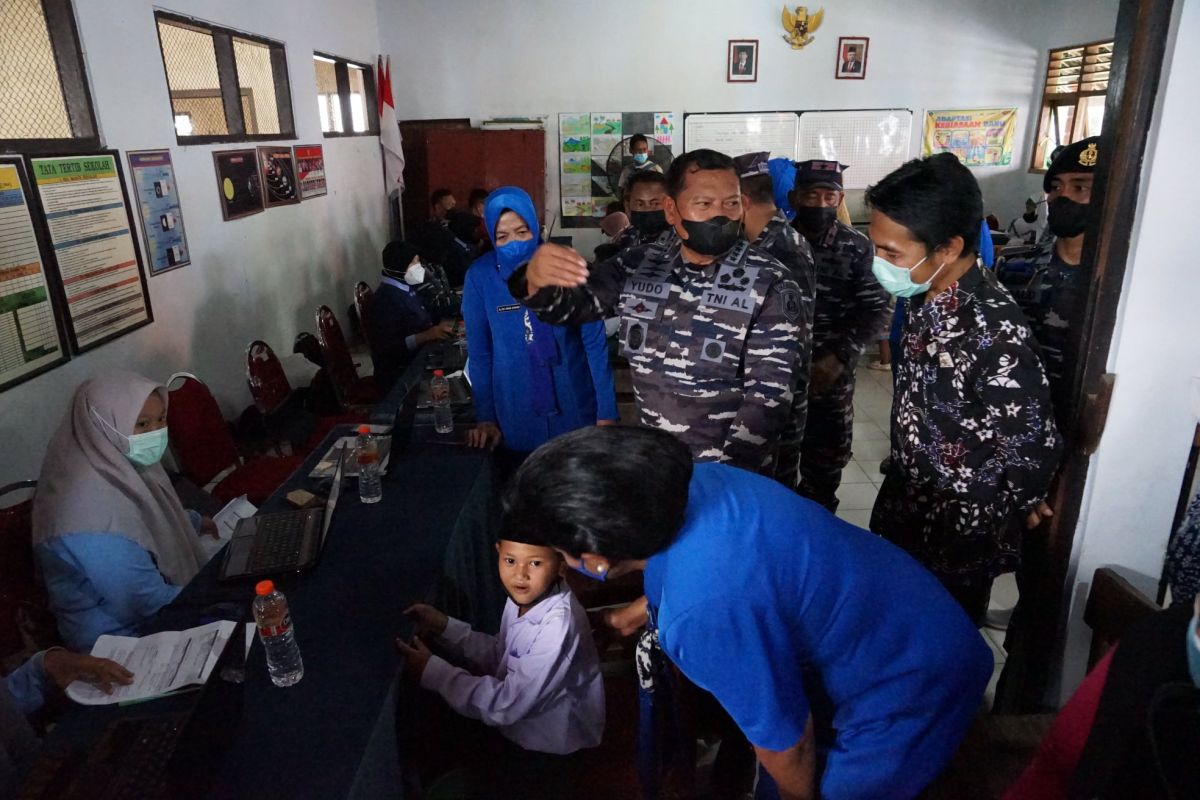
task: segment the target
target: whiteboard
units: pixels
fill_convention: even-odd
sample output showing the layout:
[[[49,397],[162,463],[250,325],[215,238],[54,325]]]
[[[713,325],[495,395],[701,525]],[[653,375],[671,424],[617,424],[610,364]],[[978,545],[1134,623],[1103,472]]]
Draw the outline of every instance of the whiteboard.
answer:
[[[905,109],[863,111],[821,111],[805,112],[800,114],[796,160],[820,159],[837,161],[850,166],[844,173],[845,189],[864,189],[877,182],[909,159],[912,122],[912,111]]]
[[[797,134],[801,117],[796,112],[776,112],[772,113],[743,113],[691,114],[684,117],[684,139],[687,150],[711,149],[733,157],[752,152],[769,151],[772,158],[782,157],[796,160]]]

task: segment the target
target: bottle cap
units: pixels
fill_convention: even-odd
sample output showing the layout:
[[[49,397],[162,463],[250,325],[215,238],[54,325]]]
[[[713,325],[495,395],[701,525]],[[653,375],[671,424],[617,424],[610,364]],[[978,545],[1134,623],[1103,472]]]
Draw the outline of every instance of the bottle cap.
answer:
[[[444,370],[438,369],[439,370],[434,370],[433,375],[436,377],[444,377]]]
[[[256,595],[261,596],[267,595],[273,592],[275,588],[272,580],[264,580],[257,583],[255,587]]]
[[[364,424],[357,427],[357,432],[360,434],[369,434],[370,430],[369,426]]]

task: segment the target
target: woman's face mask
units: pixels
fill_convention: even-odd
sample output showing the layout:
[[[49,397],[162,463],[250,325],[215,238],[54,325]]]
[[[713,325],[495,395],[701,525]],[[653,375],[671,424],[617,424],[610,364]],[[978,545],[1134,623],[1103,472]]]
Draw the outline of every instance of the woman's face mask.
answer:
[[[897,297],[909,297],[926,292],[930,287],[932,282],[945,266],[944,261],[928,280],[919,284],[912,281],[911,272],[927,260],[927,256],[910,268],[898,267],[879,256],[875,256],[872,265],[872,272],[883,288],[891,294]]]
[[[167,427],[132,435],[123,434],[101,417],[99,413],[92,409],[93,416],[102,424],[127,442],[125,453],[126,458],[136,467],[147,468],[159,462],[165,453],[168,443],[168,431]]]
[[[405,273],[404,279],[407,284],[411,286],[419,286],[425,281],[426,271],[423,265],[418,261],[409,266]]]
[[[514,271],[531,260],[539,245],[536,238],[531,239],[510,241],[496,248],[496,254],[500,267],[502,275],[506,278],[511,275]]]

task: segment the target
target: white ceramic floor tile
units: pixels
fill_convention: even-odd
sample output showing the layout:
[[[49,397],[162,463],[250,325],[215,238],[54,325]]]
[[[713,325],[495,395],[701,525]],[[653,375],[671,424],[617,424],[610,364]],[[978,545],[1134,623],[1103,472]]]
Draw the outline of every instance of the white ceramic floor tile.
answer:
[[[1011,609],[1015,607],[1019,596],[1014,573],[1007,573],[997,577],[993,583],[989,607],[993,609]]]
[[[1000,631],[987,628],[981,628],[980,631],[992,652],[996,663],[1004,663],[1008,654],[1002,645],[1006,635],[1004,631]]]
[[[880,461],[869,461],[862,459],[857,459],[851,462],[864,472],[871,483],[877,484],[882,483],[884,477],[879,471]]]
[[[994,703],[996,690],[998,682],[1004,667],[1004,663],[999,663],[994,666],[993,672],[985,691],[984,700],[985,707],[990,711]]]
[[[848,484],[844,483],[838,487],[837,496],[840,502],[839,511],[843,509],[847,511],[861,510],[869,511],[873,508],[878,491],[878,487],[871,483]]]
[[[843,469],[841,483],[842,485],[855,484],[869,484],[874,483],[870,476],[860,465],[852,461]]]
[[[876,464],[890,455],[890,443],[885,440],[876,440],[878,441],[853,442],[853,456],[855,460],[867,463],[875,462]]]
[[[847,522],[863,529],[869,529],[871,513],[869,510],[857,510],[843,509],[839,506],[837,516]]]
[[[880,428],[878,424],[872,421],[866,421],[860,422],[856,421],[853,426],[853,442],[885,440],[889,438],[888,434]]]

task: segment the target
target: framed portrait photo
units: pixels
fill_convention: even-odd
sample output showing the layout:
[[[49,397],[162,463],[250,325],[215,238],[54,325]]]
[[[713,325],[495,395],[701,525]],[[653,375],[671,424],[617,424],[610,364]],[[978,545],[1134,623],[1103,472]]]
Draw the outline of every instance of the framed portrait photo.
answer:
[[[866,74],[869,37],[839,37],[835,73],[835,79],[865,79]]]
[[[728,44],[727,65],[727,82],[756,82],[758,71],[758,39],[752,40],[729,40]]]

